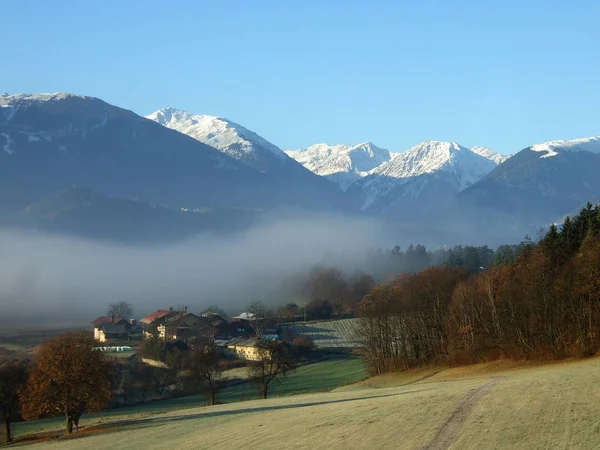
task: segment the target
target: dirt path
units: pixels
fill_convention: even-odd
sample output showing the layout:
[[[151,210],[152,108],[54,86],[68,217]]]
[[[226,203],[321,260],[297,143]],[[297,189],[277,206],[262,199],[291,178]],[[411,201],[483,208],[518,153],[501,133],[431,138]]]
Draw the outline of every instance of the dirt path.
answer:
[[[492,390],[495,385],[505,377],[499,376],[495,376],[487,383],[476,389],[471,390],[458,408],[451,415],[438,431],[432,441],[423,448],[423,450],[444,450],[449,448],[456,438],[461,426],[465,421],[468,415],[472,409],[479,401],[483,397]]]

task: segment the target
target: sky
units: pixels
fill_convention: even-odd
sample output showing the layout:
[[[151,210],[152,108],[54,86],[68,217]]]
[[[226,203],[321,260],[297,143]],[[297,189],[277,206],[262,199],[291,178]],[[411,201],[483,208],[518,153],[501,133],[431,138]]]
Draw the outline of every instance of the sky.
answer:
[[[402,151],[424,140],[450,140],[466,146],[484,145],[507,155],[538,142],[600,135],[600,1],[577,1],[531,0],[491,2],[475,1],[399,1],[305,0],[301,2],[275,1],[135,1],[105,0],[101,2],[21,0],[0,2],[3,36],[0,40],[0,93],[69,92],[93,96],[143,115],[168,106],[196,113],[222,116],[244,125],[284,149],[301,148],[320,142],[353,144],[369,141],[394,151]]]

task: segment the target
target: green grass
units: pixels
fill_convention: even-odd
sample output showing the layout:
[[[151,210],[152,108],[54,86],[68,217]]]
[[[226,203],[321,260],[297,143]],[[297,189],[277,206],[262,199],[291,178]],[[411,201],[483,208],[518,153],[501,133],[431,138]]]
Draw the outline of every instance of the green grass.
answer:
[[[285,449],[378,448],[401,449],[431,448],[467,449],[600,449],[600,358],[586,360],[543,365],[496,362],[443,370],[434,374],[425,370],[395,376],[377,377],[360,384],[362,389],[347,389],[234,403],[155,414],[141,408],[126,421],[121,418],[107,420],[105,432],[80,436],[76,439],[58,439],[55,446],[62,449],[103,448],[125,449],[140,447],[148,450],[164,448],[165,442],[177,449],[225,449],[243,447],[249,449]],[[344,361],[327,361],[300,369],[295,376],[331,378],[331,382],[315,380],[312,388],[327,388],[352,376],[352,366],[357,362],[351,359]],[[279,387],[282,394],[304,389],[309,382],[289,377],[287,389],[283,383]]]
[[[366,368],[361,357],[354,355],[346,355],[339,359],[322,361],[309,364],[300,367],[278,382],[273,382],[269,396],[275,397],[332,390],[339,387],[362,380],[367,376]],[[207,404],[207,397],[203,395],[195,395],[158,401],[129,407],[117,408],[82,417],[82,425],[90,421],[134,414],[154,414],[162,412],[198,407]],[[246,400],[259,399],[259,394],[255,384],[245,383],[228,387],[219,392],[217,396],[217,403],[233,403]],[[63,426],[64,419],[61,417],[14,424],[15,436],[40,432]]]

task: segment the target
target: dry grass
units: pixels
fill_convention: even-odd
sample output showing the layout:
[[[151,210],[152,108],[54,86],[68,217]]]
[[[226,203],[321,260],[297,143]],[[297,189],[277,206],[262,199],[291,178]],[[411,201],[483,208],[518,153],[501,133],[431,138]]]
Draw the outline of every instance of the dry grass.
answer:
[[[332,392],[244,402],[152,415],[135,415],[94,424],[99,433],[107,426],[106,433],[94,434],[74,440],[57,440],[51,443],[39,444],[39,448],[135,448],[156,449],[166,447],[187,449],[210,448],[225,449],[238,447],[267,449],[318,448],[375,448],[406,449],[435,448],[470,449],[520,448],[600,448],[600,358],[583,361],[548,365],[520,364],[505,361],[444,370],[432,376],[433,370],[421,370],[395,376],[380,377]]]

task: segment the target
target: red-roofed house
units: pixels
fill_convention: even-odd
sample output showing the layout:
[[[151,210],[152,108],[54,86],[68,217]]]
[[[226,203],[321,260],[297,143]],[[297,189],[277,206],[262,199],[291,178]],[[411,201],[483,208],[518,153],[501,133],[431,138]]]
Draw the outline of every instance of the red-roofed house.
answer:
[[[147,325],[151,324],[157,320],[162,318],[172,312],[174,311],[170,310],[158,310],[153,313],[141,319],[140,318],[140,323]]]
[[[149,315],[139,320],[142,326],[144,331],[144,338],[151,338],[159,335],[158,327],[165,322],[168,318],[173,317],[181,313],[177,311],[169,310],[164,310],[160,309]]]

